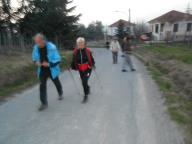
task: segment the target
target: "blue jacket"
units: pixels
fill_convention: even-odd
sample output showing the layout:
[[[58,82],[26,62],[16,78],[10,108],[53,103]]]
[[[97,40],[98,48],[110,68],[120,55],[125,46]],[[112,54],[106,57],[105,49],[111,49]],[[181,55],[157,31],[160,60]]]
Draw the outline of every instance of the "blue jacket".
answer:
[[[57,48],[54,44],[50,42],[46,42],[47,53],[48,61],[49,65],[51,63],[57,63],[61,61],[61,58],[58,52]],[[40,57],[39,48],[36,44],[33,48],[32,56],[32,60],[35,62],[40,62]],[[51,75],[54,80],[58,75],[59,77],[60,72],[60,68],[59,64],[53,67],[50,67]],[[41,67],[38,67],[37,74],[39,78],[40,75]]]

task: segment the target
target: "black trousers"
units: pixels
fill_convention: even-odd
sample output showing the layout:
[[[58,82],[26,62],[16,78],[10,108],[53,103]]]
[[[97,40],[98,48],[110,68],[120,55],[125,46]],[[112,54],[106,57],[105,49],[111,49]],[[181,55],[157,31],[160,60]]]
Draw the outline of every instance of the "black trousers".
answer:
[[[80,74],[80,76],[81,78],[84,91],[84,94],[87,95],[90,93],[90,86],[88,85],[88,81],[91,75],[92,70],[90,69],[87,70],[83,72],[79,72]]]
[[[40,100],[43,105],[48,105],[47,96],[47,82],[48,78],[51,78],[51,79],[55,85],[59,95],[60,97],[63,93],[63,91],[61,83],[58,77],[57,76],[54,80],[51,75],[50,69],[49,71],[47,71],[41,72],[40,77]]]

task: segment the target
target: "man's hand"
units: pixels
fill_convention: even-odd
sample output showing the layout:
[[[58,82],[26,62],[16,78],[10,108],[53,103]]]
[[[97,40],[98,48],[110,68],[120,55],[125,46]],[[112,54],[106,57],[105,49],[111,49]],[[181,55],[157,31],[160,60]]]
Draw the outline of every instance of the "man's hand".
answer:
[[[44,61],[41,65],[41,66],[45,67],[49,67],[49,63]]]

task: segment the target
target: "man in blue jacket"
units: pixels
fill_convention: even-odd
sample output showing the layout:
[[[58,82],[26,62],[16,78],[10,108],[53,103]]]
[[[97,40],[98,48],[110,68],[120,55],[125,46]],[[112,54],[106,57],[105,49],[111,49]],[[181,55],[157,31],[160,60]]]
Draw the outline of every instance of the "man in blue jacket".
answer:
[[[47,79],[50,78],[51,78],[57,89],[59,96],[59,100],[62,100],[63,98],[63,92],[61,83],[58,77],[60,73],[60,69],[59,65],[61,60],[61,58],[56,47],[53,43],[49,42],[47,42],[45,36],[41,34],[37,34],[34,38],[35,44],[32,54],[32,59],[35,64],[38,68],[37,74],[39,79],[40,79],[40,95],[41,105],[39,109],[40,112],[48,107],[47,94],[47,85],[46,87]]]

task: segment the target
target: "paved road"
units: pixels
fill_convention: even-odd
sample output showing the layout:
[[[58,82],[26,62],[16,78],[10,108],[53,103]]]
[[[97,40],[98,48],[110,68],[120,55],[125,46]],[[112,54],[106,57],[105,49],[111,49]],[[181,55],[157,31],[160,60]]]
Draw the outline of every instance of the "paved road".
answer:
[[[138,72],[121,73],[121,57],[118,65],[111,65],[111,53],[104,49],[94,50],[97,63],[97,70],[102,83],[102,88],[94,73],[93,74],[90,83],[92,87],[92,92],[89,103],[85,105],[80,103],[82,96],[77,95],[77,90],[74,88],[68,72],[63,73],[61,76],[65,94],[65,100],[61,102],[57,100],[57,96],[55,88],[52,83],[48,82],[49,100],[49,109],[43,112],[38,112],[37,110],[39,102],[38,95],[38,86],[36,86],[20,94],[19,94],[8,102],[0,106],[0,144],[182,144],[182,137],[174,123],[170,121],[168,116],[165,111],[166,109],[163,105],[163,101],[156,86],[149,76],[143,65],[138,60],[134,58],[134,63]],[[79,80],[77,73],[73,72],[74,76]],[[79,83],[79,90],[81,88]]]

